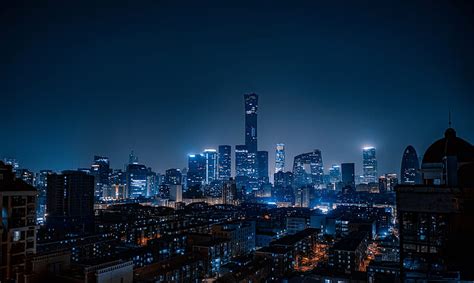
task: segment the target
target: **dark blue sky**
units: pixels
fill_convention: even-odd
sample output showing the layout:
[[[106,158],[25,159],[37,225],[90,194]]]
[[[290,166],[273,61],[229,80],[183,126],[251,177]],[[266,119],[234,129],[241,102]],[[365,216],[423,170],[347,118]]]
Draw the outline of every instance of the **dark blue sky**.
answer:
[[[113,167],[121,168],[133,148],[142,162],[160,172],[171,167],[185,167],[187,154],[222,144],[240,144],[244,142],[243,93],[254,92],[260,94],[259,125],[259,149],[270,151],[271,172],[273,171],[274,145],[283,141],[287,146],[287,165],[292,166],[294,155],[317,148],[321,149],[326,169],[331,163],[354,162],[360,172],[361,147],[367,144],[377,146],[379,173],[398,172],[404,147],[411,143],[421,155],[435,139],[441,138],[447,125],[449,108],[453,113],[453,124],[459,136],[474,142],[474,111],[473,6],[470,2],[446,1],[442,4],[431,1],[324,1],[332,4],[315,1],[140,1],[136,3],[109,1],[88,2],[80,1],[13,1],[15,6],[2,7],[0,18],[1,53],[0,82],[1,106],[3,116],[0,155],[16,157],[23,167],[35,169],[64,169],[89,166],[94,154],[109,155]]]

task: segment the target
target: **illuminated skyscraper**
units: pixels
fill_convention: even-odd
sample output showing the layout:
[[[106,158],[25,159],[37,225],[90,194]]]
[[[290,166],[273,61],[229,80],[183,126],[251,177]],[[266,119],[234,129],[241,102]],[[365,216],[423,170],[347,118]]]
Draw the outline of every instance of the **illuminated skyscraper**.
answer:
[[[400,184],[416,184],[420,183],[420,169],[418,157],[414,147],[410,145],[405,150],[402,158],[400,178]]]
[[[268,151],[258,151],[257,153],[257,157],[258,179],[259,185],[261,185],[269,182],[268,161]]]
[[[249,172],[248,157],[248,150],[246,145],[236,145],[235,148],[235,156],[236,184],[238,189],[242,189],[241,188],[248,185],[248,176]]]
[[[332,166],[329,170],[330,182],[333,184],[337,183],[341,181],[341,167],[338,165],[332,165]]]
[[[244,95],[245,105],[245,145],[247,146],[248,152],[253,153],[257,153],[257,124],[258,102],[258,95],[254,93]]]
[[[173,168],[165,171],[165,175],[164,179],[163,184],[168,185],[178,185],[182,184],[182,174],[180,169]]]
[[[108,158],[103,156],[94,156],[94,161],[91,167],[91,175],[93,175],[95,180],[94,194],[96,199],[99,199],[103,197],[103,192],[108,190],[109,186],[109,176],[111,172]]]
[[[317,149],[312,152],[302,154],[295,156],[293,168],[294,180],[295,187],[299,187],[308,185],[317,186],[322,184],[324,175],[322,157],[320,150]]]
[[[127,164],[138,164],[138,158],[139,157],[135,156],[133,149],[129,155],[129,163]]]
[[[209,185],[212,181],[217,180],[218,169],[217,162],[217,151],[214,149],[205,149],[203,154],[204,154],[206,160],[205,175],[205,183]]]
[[[146,196],[147,190],[147,180],[148,170],[145,165],[137,164],[129,164],[127,167],[127,190],[130,198],[135,198],[142,197]]]
[[[221,180],[229,180],[231,176],[231,146],[229,145],[220,145],[218,149],[218,178]]]
[[[187,182],[187,186],[190,187],[194,186],[201,185],[205,182],[206,178],[206,157],[202,154],[192,154],[188,156],[188,163]]]
[[[285,145],[282,143],[280,143],[276,145],[276,149],[275,166],[275,173],[277,173],[280,171],[284,171],[285,167]]]
[[[377,170],[376,150],[375,147],[364,147],[363,150],[363,169],[364,183],[375,183],[378,181]]]

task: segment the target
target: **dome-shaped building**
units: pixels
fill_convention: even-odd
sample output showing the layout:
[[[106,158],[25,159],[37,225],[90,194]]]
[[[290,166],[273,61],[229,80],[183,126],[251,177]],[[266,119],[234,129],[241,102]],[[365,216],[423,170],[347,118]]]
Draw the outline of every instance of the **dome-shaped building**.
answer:
[[[423,182],[428,185],[448,185],[452,186],[463,185],[458,182],[459,180],[471,182],[466,180],[465,169],[461,170],[462,167],[474,163],[474,146],[468,142],[461,138],[457,137],[456,132],[453,128],[448,128],[445,132],[444,138],[442,138],[434,142],[426,151],[423,157],[421,169]],[[458,175],[463,172],[463,179]],[[474,178],[474,174],[470,175]]]

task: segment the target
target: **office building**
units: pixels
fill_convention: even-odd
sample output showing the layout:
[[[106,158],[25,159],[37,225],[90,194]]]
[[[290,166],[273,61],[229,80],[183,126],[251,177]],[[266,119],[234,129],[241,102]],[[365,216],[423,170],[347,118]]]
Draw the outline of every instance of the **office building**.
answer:
[[[343,187],[349,187],[353,189],[355,189],[355,164],[353,163],[342,163],[341,166],[341,171]]]
[[[64,171],[60,174],[50,174],[47,178],[47,213],[46,222],[47,226],[55,229],[60,234],[83,234],[93,231],[94,219],[94,177],[83,172],[77,171]]]
[[[229,145],[220,145],[218,148],[218,178],[221,180],[229,180],[231,177],[231,146]]]
[[[169,200],[172,201],[178,202],[182,202],[182,185],[170,185],[169,188]]]
[[[109,176],[111,172],[109,161],[108,157],[100,156],[94,156],[94,160],[91,166],[91,175],[93,175],[95,180],[94,187],[95,185],[94,191],[95,189],[94,195],[96,200],[103,198],[104,191],[107,191],[109,188]]]
[[[245,110],[245,144],[247,148],[250,153],[255,153],[256,155],[257,149],[257,125],[258,103],[258,95],[254,93],[244,94]]]
[[[133,198],[145,197],[147,193],[147,179],[148,171],[147,166],[135,163],[127,164],[127,190],[130,198],[135,199]]]
[[[206,184],[210,184],[214,181],[218,179],[218,155],[216,150],[214,149],[205,149],[203,155],[204,155],[206,160],[205,173],[205,182]]]
[[[377,168],[376,151],[375,147],[364,147],[363,150],[363,169],[364,183],[368,184],[371,183],[376,183],[378,178],[377,172]]]
[[[268,160],[268,152],[266,151],[258,151],[257,154],[257,173],[258,177],[259,187],[264,184],[269,182]]]
[[[174,168],[173,168],[166,170],[165,173],[163,184],[168,185],[178,185],[182,184],[182,174],[180,169]]]
[[[401,184],[416,184],[420,183],[421,179],[420,174],[420,169],[418,157],[416,151],[413,146],[409,145],[405,150],[403,155],[401,164],[400,181]]]
[[[188,163],[187,182],[188,189],[189,187],[200,186],[204,184],[206,177],[206,157],[202,154],[190,154],[192,155],[188,155]]]
[[[320,150],[317,149],[312,152],[302,154],[295,156],[294,161],[293,169],[294,179],[294,183],[296,187],[300,187],[309,185],[314,186],[320,186],[323,182],[323,178],[324,174],[323,167],[322,155]]]
[[[277,173],[280,171],[284,171],[285,169],[285,145],[282,143],[280,143],[276,145],[275,165],[275,173]]]

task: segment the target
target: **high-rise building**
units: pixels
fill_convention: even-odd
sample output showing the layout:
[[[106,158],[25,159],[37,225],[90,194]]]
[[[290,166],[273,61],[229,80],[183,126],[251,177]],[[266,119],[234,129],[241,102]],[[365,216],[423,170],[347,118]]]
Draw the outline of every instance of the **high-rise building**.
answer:
[[[38,194],[37,216],[37,220],[39,224],[43,224],[45,219],[44,219],[46,212],[46,207],[47,177],[53,172],[50,170],[41,170],[38,174],[36,178],[36,183],[35,187],[37,188]]]
[[[188,188],[191,187],[199,185],[200,187],[205,182],[206,176],[206,157],[202,154],[190,154],[192,155],[188,155],[188,163],[187,182]]]
[[[278,171],[280,172],[275,173],[274,176],[274,186],[277,187],[283,188],[286,187],[293,187],[294,177],[293,173],[288,171],[289,172]]]
[[[203,155],[204,155],[206,160],[205,173],[205,184],[209,184],[214,181],[217,180],[218,170],[218,165],[217,167],[218,162],[218,158],[217,151],[214,149],[205,149]]]
[[[145,197],[147,192],[147,180],[148,170],[145,165],[137,164],[127,164],[127,190],[130,198]]]
[[[276,145],[276,149],[275,166],[275,173],[277,173],[280,171],[284,171],[285,169],[285,145],[282,143],[280,143]]]
[[[94,191],[95,199],[99,199],[103,198],[103,192],[109,190],[109,176],[111,172],[109,161],[108,157],[100,156],[94,156],[94,160],[91,166],[91,175],[93,175],[95,180],[95,186]]]
[[[375,147],[364,147],[363,150],[363,169],[364,183],[376,183],[378,179],[377,172],[377,168],[376,151]]]
[[[341,167],[338,165],[331,165],[333,166],[329,169],[330,183],[335,184],[341,181]]]
[[[401,164],[400,183],[403,184],[416,184],[420,183],[420,170],[418,157],[416,151],[413,146],[409,145],[405,150],[403,155]]]
[[[379,192],[381,193],[392,192],[395,190],[395,186],[398,185],[398,181],[397,174],[391,173],[389,173],[379,177]]]
[[[257,170],[259,186],[260,187],[261,185],[269,182],[268,161],[268,152],[266,151],[258,151],[257,154]]]
[[[170,185],[169,188],[169,200],[177,202],[182,202],[182,185]]]
[[[0,230],[2,235],[0,238],[1,253],[0,268],[0,282],[18,282],[17,274],[25,271],[26,258],[36,253],[36,189],[22,180],[16,178],[11,165],[7,165],[0,161],[0,200],[0,209],[2,212],[0,216],[0,223],[2,223]]]
[[[302,154],[295,156],[294,161],[293,170],[295,187],[299,187],[309,185],[316,186],[320,186],[323,182],[323,178],[324,174],[322,156],[320,150],[317,149],[312,152]]]
[[[343,187],[349,187],[353,189],[355,189],[355,164],[353,163],[342,163],[341,165],[342,179]]]
[[[127,181],[127,174],[121,170],[119,169],[113,171],[109,178],[110,187],[108,192],[107,193],[104,197],[105,199],[118,200],[124,199],[128,198],[128,193],[127,188],[128,190]]]
[[[230,179],[225,181],[222,185],[222,203],[225,204],[229,204],[234,205],[238,198],[236,182],[231,177]]]
[[[236,177],[235,179],[237,187],[240,189],[244,187],[248,186],[249,173],[248,156],[248,150],[246,145],[236,145],[235,148],[235,163]]]
[[[163,184],[168,185],[181,185],[182,183],[182,174],[180,169],[174,168],[172,168],[165,171],[165,175],[164,179]]]
[[[258,103],[258,95],[254,93],[244,94],[245,110],[245,144],[247,148],[250,153],[257,153],[257,125]]]
[[[231,146],[229,145],[220,145],[218,149],[218,176],[220,180],[229,180],[231,177]]]
[[[158,194],[159,182],[160,175],[155,172],[154,173],[150,167],[149,166],[147,174],[146,191],[146,196],[149,197],[153,197],[157,195]]]
[[[415,186],[411,184],[397,186],[396,190],[400,243],[400,273],[402,282],[470,282],[474,280],[474,272],[471,257],[474,253],[474,208],[474,146],[457,136],[454,129],[448,127],[443,138],[436,141],[426,150],[421,164],[422,184]]]
[[[46,224],[59,232],[79,234],[85,233],[93,231],[94,223],[94,177],[83,172],[77,171],[63,171],[62,174],[50,174],[47,178],[47,213]]]

